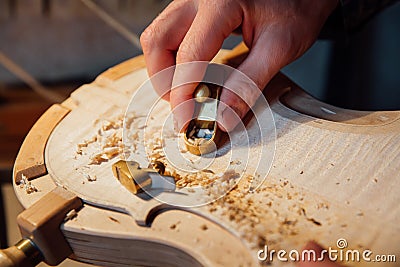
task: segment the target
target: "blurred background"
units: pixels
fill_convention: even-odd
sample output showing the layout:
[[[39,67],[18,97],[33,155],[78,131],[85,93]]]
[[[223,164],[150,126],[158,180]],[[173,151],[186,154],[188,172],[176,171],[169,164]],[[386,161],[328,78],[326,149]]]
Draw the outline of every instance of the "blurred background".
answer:
[[[16,216],[22,209],[15,197],[10,181],[14,159],[25,136],[34,123],[51,104],[65,98],[80,85],[90,82],[104,70],[141,53],[137,43],[137,38],[146,27],[170,2],[166,0],[47,0],[36,1],[24,0],[0,0],[0,208],[0,243],[1,247],[13,244],[20,238],[15,221]],[[346,108],[362,110],[400,110],[400,4],[396,4],[381,12],[371,20],[359,31],[340,40],[319,40],[305,55],[282,70],[287,75],[313,96],[327,103]],[[230,36],[224,44],[224,48],[230,49],[241,41],[240,36]],[[64,266],[74,266],[68,260]]]

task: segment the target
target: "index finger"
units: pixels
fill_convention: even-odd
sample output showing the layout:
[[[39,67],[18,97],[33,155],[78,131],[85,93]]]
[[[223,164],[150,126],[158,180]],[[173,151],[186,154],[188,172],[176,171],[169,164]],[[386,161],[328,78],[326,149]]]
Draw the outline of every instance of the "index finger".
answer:
[[[142,46],[149,78],[153,78],[151,81],[156,92],[165,99],[169,101],[169,91],[171,87],[173,75],[172,72],[166,72],[161,76],[153,76],[162,70],[172,66],[176,64],[176,53],[182,41],[194,19],[197,11],[193,1],[185,1],[173,1],[146,29],[142,34],[140,38]]]
[[[177,69],[175,72],[173,84],[178,86],[172,89],[170,95],[170,102],[178,128],[182,131],[190,120],[193,113],[193,104],[191,101],[197,83],[192,81],[201,81],[205,71],[205,67],[199,67],[194,69],[184,67],[180,69],[179,64],[196,61],[209,61],[215,56],[222,46],[223,41],[232,31],[240,26],[242,19],[241,9],[239,6],[219,7],[219,1],[200,2],[196,16],[191,26],[183,40],[177,53]],[[229,18],[221,13],[230,13]],[[204,64],[199,65],[204,66]]]

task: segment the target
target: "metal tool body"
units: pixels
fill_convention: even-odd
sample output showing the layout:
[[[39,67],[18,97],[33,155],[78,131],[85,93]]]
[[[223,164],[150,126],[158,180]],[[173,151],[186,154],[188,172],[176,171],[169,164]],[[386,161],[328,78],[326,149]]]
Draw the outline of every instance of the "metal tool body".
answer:
[[[165,168],[163,164],[157,161],[150,163],[149,168],[140,168],[140,164],[135,161],[128,161],[120,160],[112,165],[113,174],[121,183],[126,188],[132,193],[136,195],[141,192],[154,189],[161,189],[167,191],[172,191],[176,189],[174,177],[164,175]]]
[[[221,87],[214,84],[204,83],[200,83],[197,87],[194,93],[195,107],[193,118],[190,122],[184,136],[185,145],[189,152],[196,155],[206,154],[216,150],[220,134],[219,134],[217,122],[217,111]]]

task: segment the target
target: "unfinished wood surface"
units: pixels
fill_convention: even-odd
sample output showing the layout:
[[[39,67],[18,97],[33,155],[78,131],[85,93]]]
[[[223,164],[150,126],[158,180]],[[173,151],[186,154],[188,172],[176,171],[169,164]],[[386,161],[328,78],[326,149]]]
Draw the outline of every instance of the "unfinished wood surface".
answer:
[[[146,201],[129,194],[111,174],[111,165],[119,156],[98,164],[88,165],[88,157],[73,157],[79,143],[92,138],[105,122],[116,120],[125,112],[130,97],[147,78],[145,68],[140,68],[103,82],[99,78],[93,83],[77,90],[71,97],[76,106],[55,129],[47,146],[46,159],[50,174],[31,182],[40,190],[27,196],[21,188],[16,189],[22,203],[28,205],[41,190],[46,190],[52,179],[76,193],[90,204],[122,211],[131,215],[86,205],[73,220],[68,221],[63,227],[63,231],[74,252],[76,258],[83,261],[110,266],[138,263],[160,265],[172,262],[180,255],[178,263],[186,265],[227,266],[258,265],[257,251],[265,245],[272,249],[300,249],[309,240],[315,240],[327,247],[337,248],[336,241],[340,238],[346,239],[350,249],[370,249],[376,254],[395,254],[399,259],[400,227],[397,223],[400,218],[400,190],[397,186],[400,170],[400,125],[397,112],[393,112],[384,123],[378,119],[383,113],[356,113],[360,119],[369,116],[374,119],[355,120],[349,121],[355,113],[341,110],[340,119],[335,119],[334,114],[327,120],[296,111],[293,103],[303,103],[304,95],[298,93],[299,88],[282,75],[277,75],[264,92],[270,104],[276,127],[276,149],[271,168],[263,184],[253,193],[248,192],[247,177],[236,187],[225,196],[209,205],[185,210],[165,210],[166,206],[156,201]],[[167,103],[162,103],[153,115],[157,124],[169,111]],[[253,153],[247,171],[262,168],[256,164],[257,153]],[[325,106],[316,101],[310,101],[310,108],[317,109]],[[138,221],[148,222],[149,213],[152,221],[151,226],[137,226]],[[275,260],[271,265],[280,267],[283,263]],[[254,128],[254,124],[250,119],[247,130]],[[138,105],[147,106],[145,97]],[[364,266],[366,262],[360,262],[353,265]],[[273,129],[263,129],[269,133],[273,134]],[[295,100],[287,102],[288,95]],[[243,165],[239,161],[231,164]],[[228,255],[242,255],[237,258]]]
[[[250,266],[254,265],[253,257],[245,245],[235,236],[222,227],[217,225],[202,217],[182,211],[176,210],[161,213],[156,217],[150,227],[139,226],[133,217],[126,214],[99,208],[85,204],[75,217],[67,219],[65,224],[61,228],[63,233],[74,253],[71,258],[96,265],[109,266],[143,265],[156,266]],[[42,198],[45,193],[54,189],[55,185],[52,179],[48,174],[31,182],[40,190],[34,194],[27,195],[23,188],[16,187],[16,193],[24,207],[28,207]],[[229,257],[221,257],[221,252],[226,252]],[[208,237],[213,236],[213,241]]]
[[[286,106],[300,113],[314,117],[334,122],[340,122],[346,124],[371,126],[375,126],[377,127],[392,123],[400,119],[400,111],[374,111],[376,112],[350,110],[337,107],[327,104],[317,100],[302,90],[294,87],[285,94],[281,96],[280,101]],[[388,129],[382,128],[382,131],[384,132]]]
[[[69,110],[57,104],[55,104],[48,109],[35,124],[24,140],[14,166],[14,172],[15,182],[19,184],[23,175],[29,180],[46,174],[47,172],[44,159],[44,150],[49,136],[53,129],[62,118],[68,114]]]

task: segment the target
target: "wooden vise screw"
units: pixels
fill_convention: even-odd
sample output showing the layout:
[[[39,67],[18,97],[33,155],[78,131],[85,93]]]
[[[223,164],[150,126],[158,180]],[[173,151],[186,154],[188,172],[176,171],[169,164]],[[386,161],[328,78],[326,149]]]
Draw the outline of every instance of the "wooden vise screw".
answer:
[[[67,242],[60,229],[60,225],[64,222],[67,214],[72,211],[75,211],[82,207],[82,203],[80,199],[70,192],[60,187],[57,187],[19,215],[17,220],[23,239],[13,246],[7,249],[0,251],[0,267],[29,267],[34,266],[43,261],[50,265],[57,265],[73,253]]]

